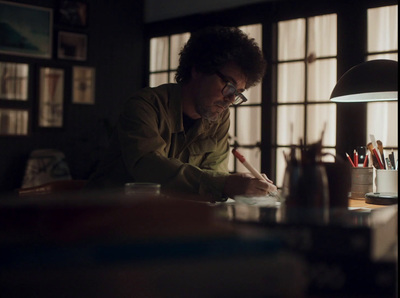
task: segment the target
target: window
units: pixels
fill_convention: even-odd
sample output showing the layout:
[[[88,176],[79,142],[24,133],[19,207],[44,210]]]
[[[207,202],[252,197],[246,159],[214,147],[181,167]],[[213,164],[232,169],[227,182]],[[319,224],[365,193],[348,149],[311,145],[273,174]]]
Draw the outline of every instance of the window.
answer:
[[[368,35],[367,60],[380,59],[389,59],[398,61],[398,5],[388,6],[368,9]],[[381,140],[384,146],[384,151],[395,150],[395,156],[397,156],[398,146],[398,104],[396,100],[395,102],[375,102],[367,103],[367,138],[366,143],[370,142],[369,134],[373,134],[377,140]]]
[[[179,53],[181,49],[190,37],[190,33],[184,33],[180,34],[176,34],[168,36],[157,37],[150,39],[150,65],[149,86],[154,87],[166,83],[170,82],[174,82],[175,73],[177,68],[179,64]]]
[[[299,147],[301,141],[307,145],[320,140],[323,131],[323,151],[345,158],[345,153],[364,144],[371,133],[383,141],[386,150],[398,149],[397,128],[397,102],[373,103],[354,105],[342,105],[330,102],[329,98],[339,76],[353,66],[367,59],[398,59],[397,0],[375,0],[373,1],[358,1],[357,6],[345,1],[335,1],[328,3],[317,1],[288,5],[283,1],[268,1],[257,5],[257,13],[250,4],[248,9],[240,8],[188,17],[161,23],[165,34],[163,44],[165,66],[151,69],[150,75],[163,76],[163,82],[172,81],[170,73],[174,71],[175,66],[168,64],[172,35],[183,28],[187,31],[213,25],[237,26],[254,38],[262,46],[267,62],[267,72],[263,84],[252,88],[244,93],[250,100],[245,104],[231,109],[230,146],[238,146],[239,150],[254,167],[268,174],[280,188],[286,166],[283,151],[287,154],[292,143]],[[229,170],[233,172],[248,171],[230,155]],[[149,24],[155,33],[159,30],[160,24]],[[179,29],[175,24],[179,20]],[[172,25],[168,31],[168,24]]]
[[[277,27],[277,58],[276,62],[277,76],[277,91],[275,96],[276,126],[275,150],[276,162],[276,176],[275,180],[277,187],[281,186],[286,165],[283,153],[288,153],[290,145],[311,144],[317,142],[323,136],[322,143],[324,147],[323,151],[335,154],[336,138],[336,104],[329,102],[330,93],[336,83],[337,47],[337,14],[329,14],[312,17],[287,20],[278,22]]]
[[[261,105],[262,101],[261,90],[261,83],[243,92],[243,93],[249,101],[238,106],[233,106],[230,108],[231,115],[230,138],[230,142],[231,146],[236,146],[240,152],[253,167],[260,171],[261,169],[261,152],[260,148],[261,144],[261,134],[262,124],[261,113],[262,109]],[[252,25],[238,27],[244,32],[249,35],[249,37],[254,38],[258,45],[261,47],[262,43],[262,24],[255,24]],[[231,153],[229,157],[229,170],[232,172],[249,172],[240,162],[238,162]]]

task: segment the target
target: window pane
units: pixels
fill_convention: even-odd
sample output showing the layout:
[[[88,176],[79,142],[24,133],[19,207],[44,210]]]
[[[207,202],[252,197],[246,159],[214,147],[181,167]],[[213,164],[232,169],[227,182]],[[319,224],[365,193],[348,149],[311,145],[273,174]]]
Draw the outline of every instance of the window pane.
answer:
[[[243,94],[248,100],[247,102],[242,105],[249,104],[261,104],[262,100],[261,93],[261,84],[257,84],[257,85],[252,87],[247,90],[244,91]]]
[[[236,120],[235,117],[235,109],[234,107],[230,107],[230,120],[229,135],[230,139],[229,141],[232,146],[233,144],[236,139],[234,131],[234,125]]]
[[[368,61],[372,60],[381,59],[385,59],[398,61],[398,54],[396,53],[386,53],[388,54],[383,54],[369,55],[367,58]]]
[[[299,59],[303,59],[305,56],[305,19],[294,19],[296,20],[283,21],[278,23],[278,60],[280,61],[284,60]]]
[[[235,114],[235,109],[234,107],[230,107],[230,118],[229,137],[229,144],[233,146],[236,139],[234,132]],[[231,172],[234,172],[234,161],[235,157],[231,154],[229,154],[228,170]]]
[[[286,145],[299,144],[299,139],[304,137],[304,105],[285,105],[281,106],[278,106],[277,115],[278,122],[277,125],[277,145]]]
[[[307,106],[307,144],[311,144],[316,142],[321,139],[321,135],[325,127],[325,130],[322,145],[325,146],[336,146],[336,104],[332,103],[330,104],[312,104]]]
[[[322,151],[322,154],[327,154],[322,156],[322,162],[335,162],[335,157],[333,156],[336,156],[336,149],[328,148],[324,148],[320,151]]]
[[[237,137],[239,145],[253,145],[257,143],[257,142],[261,142],[261,130],[262,126],[261,121],[261,107],[259,106],[252,107],[248,106],[241,106],[237,108]]]
[[[368,52],[374,52],[392,50],[398,50],[398,8],[397,4],[392,6],[388,6],[370,9],[368,9]]]
[[[309,54],[314,53],[316,57],[327,56],[336,56],[337,52],[337,19],[336,14],[332,14],[328,15],[324,15],[309,18],[308,46],[308,50]]]
[[[166,73],[161,73],[151,74],[150,77],[150,82],[149,86],[151,87],[155,87],[160,85],[163,84],[168,83],[168,72],[164,72]]]
[[[393,50],[398,50],[398,5],[382,7],[368,9],[368,52],[375,52]],[[384,147],[398,147],[398,114],[397,109],[398,107],[397,102],[371,102],[367,103],[367,138],[366,143],[370,142],[369,134],[373,134],[377,140],[382,140]],[[383,54],[377,53],[376,54],[367,56],[367,60],[380,59],[385,59],[398,60],[398,53]]]
[[[304,77],[305,70],[305,66],[303,62],[295,62],[291,63],[282,63],[278,65],[278,103],[293,102],[304,102],[305,85],[305,75]]]
[[[181,50],[190,37],[190,33],[184,33],[182,34],[176,34],[171,36],[171,42],[170,65],[170,69],[175,69],[178,67],[179,63],[179,54]]]
[[[277,149],[276,162],[276,181],[274,181],[276,186],[279,188],[281,188],[282,187],[285,170],[287,165],[284,156],[284,154],[287,155],[290,153],[290,148],[279,148]]]
[[[173,83],[177,82],[175,80],[176,71],[172,71],[170,72],[169,73],[169,82]]]
[[[28,135],[28,111],[24,110],[2,109],[0,109],[0,135]]]
[[[337,74],[336,59],[324,59],[322,60],[317,60],[312,63],[308,63],[308,78],[307,82],[308,84],[307,97],[308,101],[325,101],[329,100],[331,92],[335,86]]]
[[[253,38],[260,47],[261,49],[262,43],[262,25],[260,24],[253,24],[255,25],[240,26],[239,29],[240,29],[245,33],[249,35],[249,37]]]
[[[28,96],[28,64],[16,63],[0,62],[0,99],[19,100],[27,100]]]
[[[163,37],[153,38],[150,41],[150,71],[154,71],[167,70],[168,68],[168,36]]]
[[[253,25],[241,26],[239,27],[243,32],[247,34],[256,41],[260,48],[261,48],[262,44],[262,25],[260,24],[255,24]],[[250,89],[243,92],[243,93],[246,97],[248,100],[247,104],[261,104],[262,101],[261,96],[261,83],[255,86],[250,88]]]
[[[396,101],[394,102],[372,102],[367,104],[367,138],[366,143],[370,142],[370,134],[374,135],[376,140],[381,140],[384,147],[398,147],[398,102]]]
[[[260,171],[261,169],[261,153],[259,148],[238,148],[238,150],[245,158],[247,162],[253,166],[256,170]],[[237,172],[242,172],[249,173],[249,171],[241,162],[237,162]]]

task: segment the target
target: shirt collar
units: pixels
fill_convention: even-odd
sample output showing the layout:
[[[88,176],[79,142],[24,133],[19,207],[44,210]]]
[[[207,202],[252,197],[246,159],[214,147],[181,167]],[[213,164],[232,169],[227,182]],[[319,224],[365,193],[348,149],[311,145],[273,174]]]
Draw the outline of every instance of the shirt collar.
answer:
[[[169,107],[171,111],[171,116],[170,123],[174,123],[174,133],[182,132],[184,131],[183,120],[183,112],[182,103],[183,99],[182,92],[182,86],[179,84],[171,84],[171,88],[169,90]],[[201,119],[201,123],[196,123],[194,127],[197,127],[199,135],[200,134],[208,130],[214,123],[204,119]],[[216,123],[221,122],[219,118]]]

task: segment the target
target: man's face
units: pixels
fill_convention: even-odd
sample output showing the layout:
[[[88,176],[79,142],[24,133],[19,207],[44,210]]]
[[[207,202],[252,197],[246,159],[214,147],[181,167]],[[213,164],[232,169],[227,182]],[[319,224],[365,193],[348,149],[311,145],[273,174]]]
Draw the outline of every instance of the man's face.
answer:
[[[218,71],[224,77],[222,78],[216,74],[211,74],[196,73],[193,77],[196,82],[196,88],[194,98],[195,109],[199,116],[210,121],[217,121],[221,113],[231,105],[235,98],[235,96],[223,97],[222,90],[225,86],[227,81],[233,84],[236,88],[238,92],[244,92],[246,81],[244,76],[238,67],[233,63],[228,63]]]

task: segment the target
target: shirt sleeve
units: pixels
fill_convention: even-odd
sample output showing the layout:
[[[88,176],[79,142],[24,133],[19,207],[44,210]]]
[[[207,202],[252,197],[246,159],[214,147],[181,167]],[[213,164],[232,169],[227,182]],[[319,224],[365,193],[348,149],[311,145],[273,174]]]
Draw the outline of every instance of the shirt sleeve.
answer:
[[[224,168],[223,163],[223,157],[225,153],[213,154],[205,159],[204,168],[192,165],[188,163],[184,163],[177,159],[168,157],[165,150],[168,145],[159,133],[159,122],[160,108],[157,104],[157,101],[148,101],[138,98],[134,98],[127,103],[121,116],[118,126],[118,135],[121,147],[122,156],[125,165],[129,173],[136,181],[161,183],[164,188],[171,189],[178,189],[182,192],[201,194],[210,197],[210,200],[219,200],[224,197],[222,192],[228,173],[220,170]],[[222,148],[222,144],[218,145]]]

